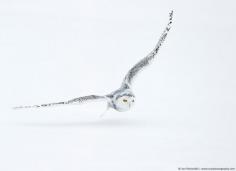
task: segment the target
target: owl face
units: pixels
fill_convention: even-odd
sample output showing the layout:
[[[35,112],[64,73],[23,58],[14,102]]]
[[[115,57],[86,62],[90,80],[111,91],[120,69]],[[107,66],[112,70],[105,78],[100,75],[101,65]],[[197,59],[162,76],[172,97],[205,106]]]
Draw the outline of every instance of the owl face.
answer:
[[[135,101],[135,97],[134,96],[130,94],[125,94],[127,95],[123,95],[116,98],[115,102],[116,110],[120,111],[121,112],[127,111],[128,110],[133,106]]]

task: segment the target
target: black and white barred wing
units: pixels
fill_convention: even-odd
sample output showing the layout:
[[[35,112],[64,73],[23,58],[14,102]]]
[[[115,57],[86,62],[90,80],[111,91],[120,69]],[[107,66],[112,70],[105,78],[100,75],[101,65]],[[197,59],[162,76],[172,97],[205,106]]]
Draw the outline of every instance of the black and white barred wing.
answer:
[[[123,81],[122,85],[126,85],[130,86],[132,83],[134,78],[137,74],[140,71],[145,67],[149,65],[150,63],[155,57],[159,50],[159,49],[167,36],[168,33],[171,27],[173,14],[173,11],[171,11],[169,15],[169,21],[164,31],[159,39],[159,40],[154,49],[144,58],[135,65],[134,66],[134,67],[129,70]]]
[[[85,96],[76,98],[66,101],[58,102],[54,103],[50,103],[38,105],[24,106],[22,106],[14,107],[14,109],[33,108],[48,107],[50,107],[61,105],[76,104],[81,104],[93,101],[100,101],[105,100],[103,101],[108,101],[107,97],[106,96],[90,95],[89,96]]]

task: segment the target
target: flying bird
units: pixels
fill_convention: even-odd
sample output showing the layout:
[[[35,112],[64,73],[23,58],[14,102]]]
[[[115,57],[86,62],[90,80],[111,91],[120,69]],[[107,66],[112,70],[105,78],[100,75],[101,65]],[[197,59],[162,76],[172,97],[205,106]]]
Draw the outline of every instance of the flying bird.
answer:
[[[38,105],[26,106],[22,106],[14,107],[14,109],[31,108],[35,108],[48,107],[60,105],[77,104],[81,104],[93,101],[103,100],[107,102],[107,109],[112,108],[120,112],[128,111],[133,105],[135,102],[135,96],[132,90],[132,86],[134,78],[136,77],[141,70],[149,65],[155,58],[159,50],[159,49],[166,38],[168,33],[171,28],[172,22],[173,12],[172,10],[169,14],[169,21],[157,43],[155,47],[147,56],[142,59],[131,68],[126,75],[120,87],[116,90],[106,95],[101,96],[97,95],[90,95],[76,98],[66,101],[58,102],[54,103],[50,103]]]

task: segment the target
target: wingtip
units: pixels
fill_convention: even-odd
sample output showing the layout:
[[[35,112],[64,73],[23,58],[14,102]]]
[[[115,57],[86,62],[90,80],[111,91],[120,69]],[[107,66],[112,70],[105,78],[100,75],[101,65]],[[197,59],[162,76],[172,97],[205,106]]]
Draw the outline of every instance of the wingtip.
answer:
[[[13,110],[17,110],[26,108],[30,108],[32,106],[17,106],[10,108]]]
[[[17,110],[23,108],[19,106],[16,107],[11,107],[12,110]]]

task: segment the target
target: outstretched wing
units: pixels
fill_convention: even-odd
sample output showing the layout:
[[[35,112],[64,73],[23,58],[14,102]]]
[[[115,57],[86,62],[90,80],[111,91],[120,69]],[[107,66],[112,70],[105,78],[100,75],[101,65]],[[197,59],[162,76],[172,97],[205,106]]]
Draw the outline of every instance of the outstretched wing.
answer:
[[[26,106],[22,106],[14,107],[14,109],[32,108],[49,107],[60,105],[77,104],[81,104],[86,103],[92,101],[103,100],[107,100],[107,97],[105,96],[89,95],[90,96],[85,96],[72,99],[68,101],[57,102],[55,103],[50,103],[38,105]]]
[[[124,79],[122,85],[129,85],[129,87],[132,83],[133,79],[137,74],[137,73],[145,67],[149,65],[152,60],[153,62],[153,60],[158,52],[160,47],[164,41],[167,36],[168,33],[171,27],[172,21],[173,11],[171,11],[169,15],[169,21],[167,25],[158,42],[155,47],[149,54],[130,69]]]

